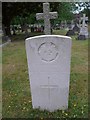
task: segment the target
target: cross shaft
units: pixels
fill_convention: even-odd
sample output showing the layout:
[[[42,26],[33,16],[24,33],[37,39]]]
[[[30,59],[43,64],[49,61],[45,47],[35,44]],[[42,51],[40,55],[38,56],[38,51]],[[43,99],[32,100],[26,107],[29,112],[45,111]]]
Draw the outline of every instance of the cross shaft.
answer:
[[[82,18],[81,16],[81,20],[84,22],[82,22],[82,26],[85,27],[85,21],[88,20],[88,16],[87,18],[85,14],[84,13]]]

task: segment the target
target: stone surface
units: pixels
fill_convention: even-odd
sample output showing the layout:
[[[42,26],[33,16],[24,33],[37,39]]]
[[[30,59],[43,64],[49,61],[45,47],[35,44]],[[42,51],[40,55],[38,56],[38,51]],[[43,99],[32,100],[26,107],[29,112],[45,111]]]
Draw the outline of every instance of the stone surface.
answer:
[[[44,28],[44,32],[46,35],[50,35],[51,34],[51,30],[50,19],[54,19],[57,18],[57,12],[50,12],[49,3],[43,3],[43,13],[38,13],[36,14],[36,18],[37,20],[42,19],[44,19],[44,26],[45,30]]]
[[[69,91],[70,73],[70,67],[71,49],[71,38],[66,36],[54,35],[40,35],[42,36],[30,37],[32,38],[27,38],[25,42],[26,44],[26,49],[28,66],[29,74],[30,85],[32,98],[32,102],[33,108],[40,108],[41,110],[45,110],[45,109],[52,112],[52,111],[60,109],[61,110],[67,109],[68,107],[68,99]]]
[[[77,39],[80,40],[86,40],[86,39],[85,35],[79,35]]]
[[[88,37],[88,29],[86,25],[83,29],[83,27],[80,28],[80,31],[79,35],[84,35],[87,39]]]

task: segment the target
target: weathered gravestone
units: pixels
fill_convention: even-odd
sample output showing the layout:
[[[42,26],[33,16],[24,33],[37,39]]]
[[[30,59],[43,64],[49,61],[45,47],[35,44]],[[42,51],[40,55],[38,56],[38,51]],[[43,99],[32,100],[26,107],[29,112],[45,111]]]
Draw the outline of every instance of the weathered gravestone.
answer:
[[[69,27],[69,30],[67,31],[66,36],[71,36],[75,35],[75,30],[72,28],[74,28],[74,24],[72,19],[71,24]]]
[[[79,33],[80,31],[80,30],[79,26],[76,22],[72,30],[76,33]]]
[[[31,32],[34,32],[34,27],[35,26],[31,25]]]
[[[80,40],[86,40],[84,39],[88,38],[88,25],[86,25],[85,21],[89,20],[87,19],[89,18],[85,16],[87,15],[83,14],[83,17],[80,19],[82,20],[82,24],[80,28],[80,32],[78,38]]]
[[[7,43],[11,42],[11,38],[10,40],[9,36],[6,35],[5,27],[3,23],[2,25],[2,43]]]
[[[41,35],[43,36],[39,36],[28,38],[26,40],[26,48],[28,65],[29,73],[29,77],[30,81],[32,98],[32,102],[33,108],[40,108],[41,110],[45,110],[53,111],[59,109],[63,110],[68,108],[68,100],[69,90],[70,72],[70,65],[71,47],[71,38],[66,36],[54,35]]]
[[[66,19],[64,22],[64,26],[65,30],[69,31],[67,30],[69,30]]]
[[[49,8],[49,3],[43,3],[43,13],[38,13],[36,14],[36,18],[37,20],[42,19],[44,19],[44,25],[45,23],[44,28],[44,32],[47,36],[49,34],[50,35],[51,34],[51,30],[50,19],[54,19],[57,18],[57,12],[48,12],[50,11]]]
[[[75,34],[74,30],[70,29],[69,29],[66,34],[66,36],[71,36],[75,35]]]

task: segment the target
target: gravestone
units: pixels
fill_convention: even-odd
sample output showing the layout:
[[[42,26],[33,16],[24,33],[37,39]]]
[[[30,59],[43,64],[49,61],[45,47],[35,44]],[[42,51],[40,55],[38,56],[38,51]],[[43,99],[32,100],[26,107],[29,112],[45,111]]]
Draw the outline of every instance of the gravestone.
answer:
[[[29,27],[28,24],[25,23],[24,27],[25,33],[25,38],[28,38],[30,36],[28,30]]]
[[[2,43],[11,42],[11,38],[10,40],[9,36],[6,35],[5,27],[3,23],[2,26]]]
[[[34,27],[35,26],[31,25],[31,32],[34,32]]]
[[[68,30],[68,27],[66,19],[64,22],[64,26],[65,30],[69,31]]]
[[[84,22],[88,20],[88,16],[87,18],[85,14],[84,13],[82,18],[81,16],[82,24],[80,28],[80,32],[78,38],[79,40],[83,40],[87,38],[88,38],[88,25]]]
[[[71,24],[71,29],[75,28],[74,27],[74,21],[72,19]]]
[[[75,35],[75,32],[74,23],[72,19],[71,24],[69,27],[69,30],[67,31],[66,36],[71,36]],[[73,28],[74,28],[74,29],[73,30]]]
[[[16,30],[14,24],[12,27],[13,35],[16,35]]]
[[[43,3],[43,13],[38,13],[36,14],[36,18],[37,20],[42,19],[44,19],[44,32],[46,35],[50,35],[51,34],[51,30],[50,19],[54,19],[57,18],[57,12],[50,12],[49,7],[49,3]]]
[[[80,31],[80,29],[77,23],[76,22],[72,30],[76,33],[79,33]]]
[[[74,30],[70,29],[69,29],[66,34],[66,36],[71,36],[75,35],[75,34]]]
[[[64,21],[61,21],[61,25],[60,23],[61,28],[64,28]]]
[[[39,108],[42,110],[47,110],[51,112],[59,109],[60,110],[64,110],[68,108],[69,87],[70,77],[70,67],[71,49],[71,38],[66,36],[56,35],[43,35],[39,36],[27,38],[25,42],[26,46],[27,60],[28,64],[29,76],[31,91],[32,99],[32,103],[34,110],[35,108]]]

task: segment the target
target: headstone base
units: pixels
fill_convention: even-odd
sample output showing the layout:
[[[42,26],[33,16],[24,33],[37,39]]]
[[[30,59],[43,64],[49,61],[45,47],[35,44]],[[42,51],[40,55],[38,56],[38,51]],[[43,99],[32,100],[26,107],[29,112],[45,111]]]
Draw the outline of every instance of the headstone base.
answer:
[[[86,39],[85,35],[79,35],[77,39],[80,40],[86,40]]]

